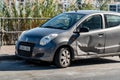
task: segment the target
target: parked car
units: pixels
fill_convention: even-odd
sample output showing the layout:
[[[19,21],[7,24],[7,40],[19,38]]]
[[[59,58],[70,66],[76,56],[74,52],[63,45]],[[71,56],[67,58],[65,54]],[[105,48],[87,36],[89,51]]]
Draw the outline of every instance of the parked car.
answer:
[[[43,61],[54,62],[57,67],[59,67],[63,68],[68,67],[71,63],[72,60],[85,59],[92,58],[96,58],[110,56],[119,56],[120,54],[120,13],[102,11],[90,10],[81,10],[79,11],[73,11],[62,13],[49,20],[41,26],[30,30],[24,31],[19,38],[16,44],[16,52],[15,52],[17,56],[22,58],[25,59],[36,60]]]

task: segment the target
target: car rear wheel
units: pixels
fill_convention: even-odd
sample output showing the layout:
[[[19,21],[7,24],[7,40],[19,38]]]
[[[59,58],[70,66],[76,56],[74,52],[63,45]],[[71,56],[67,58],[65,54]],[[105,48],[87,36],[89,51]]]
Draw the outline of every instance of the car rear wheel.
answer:
[[[60,68],[65,68],[69,66],[71,62],[71,53],[69,48],[65,47],[66,48],[60,48],[56,54],[55,57],[54,61],[55,59],[54,63],[55,61],[55,65]]]

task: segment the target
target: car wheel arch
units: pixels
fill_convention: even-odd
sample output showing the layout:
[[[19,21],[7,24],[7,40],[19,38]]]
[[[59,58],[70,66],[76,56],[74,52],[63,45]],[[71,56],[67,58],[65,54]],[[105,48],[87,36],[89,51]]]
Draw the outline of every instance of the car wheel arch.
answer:
[[[74,58],[75,53],[74,55],[74,49],[69,45],[62,45],[58,47],[55,52],[53,60],[54,62],[55,58],[55,57],[58,51],[62,48],[67,48],[65,47],[69,48],[69,49],[71,53],[71,59],[75,59]]]

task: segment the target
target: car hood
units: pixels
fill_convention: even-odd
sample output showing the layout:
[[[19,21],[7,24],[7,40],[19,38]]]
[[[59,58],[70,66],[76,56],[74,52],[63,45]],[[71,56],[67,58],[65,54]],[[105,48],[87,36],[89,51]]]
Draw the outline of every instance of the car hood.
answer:
[[[28,37],[39,37],[46,36],[50,34],[55,34],[53,33],[58,34],[59,34],[63,32],[64,30],[57,29],[45,28],[41,28],[37,27],[37,28],[32,29],[24,32],[24,35]]]

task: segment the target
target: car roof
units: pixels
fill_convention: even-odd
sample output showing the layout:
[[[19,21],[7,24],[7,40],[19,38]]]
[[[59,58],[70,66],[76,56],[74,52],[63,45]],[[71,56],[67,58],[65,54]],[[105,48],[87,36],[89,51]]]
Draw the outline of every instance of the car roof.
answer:
[[[80,10],[76,11],[70,11],[65,13],[73,13],[86,14],[87,15],[88,14],[101,13],[109,13],[116,14],[120,14],[120,13],[110,11],[106,11],[94,10]]]

